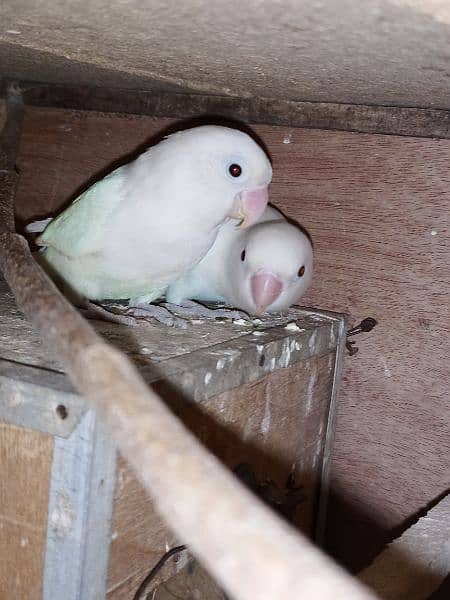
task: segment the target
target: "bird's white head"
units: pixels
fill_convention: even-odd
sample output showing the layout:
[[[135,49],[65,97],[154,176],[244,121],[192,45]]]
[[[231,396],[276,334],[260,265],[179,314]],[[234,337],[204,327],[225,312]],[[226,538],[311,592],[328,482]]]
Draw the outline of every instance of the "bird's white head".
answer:
[[[176,152],[176,161],[171,176],[181,182],[191,181],[194,194],[197,214],[210,217],[214,214],[218,225],[228,218],[238,219],[243,229],[256,223],[266,207],[268,200],[268,186],[272,177],[272,169],[269,159],[263,149],[247,134],[239,130],[222,126],[204,125],[172,134],[163,143],[166,150],[173,148]]]
[[[267,312],[278,312],[286,310],[300,299],[311,283],[313,262],[313,251],[311,243],[307,235],[297,227],[281,220],[258,223],[250,228],[234,247],[231,254],[229,265],[230,271],[229,275],[232,285],[233,303],[251,314],[261,315]]]

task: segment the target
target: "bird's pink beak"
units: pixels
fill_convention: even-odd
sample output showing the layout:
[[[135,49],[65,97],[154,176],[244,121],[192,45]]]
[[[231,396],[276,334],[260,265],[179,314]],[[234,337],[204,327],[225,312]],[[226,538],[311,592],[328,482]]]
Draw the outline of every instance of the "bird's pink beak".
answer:
[[[257,222],[265,209],[269,200],[268,187],[267,186],[250,190],[245,190],[238,195],[237,201],[230,216],[241,221],[239,227],[243,229]]]
[[[251,289],[253,298],[256,308],[256,314],[260,315],[264,314],[269,306],[278,298],[282,291],[283,285],[281,280],[275,275],[269,272],[259,272],[251,277]]]

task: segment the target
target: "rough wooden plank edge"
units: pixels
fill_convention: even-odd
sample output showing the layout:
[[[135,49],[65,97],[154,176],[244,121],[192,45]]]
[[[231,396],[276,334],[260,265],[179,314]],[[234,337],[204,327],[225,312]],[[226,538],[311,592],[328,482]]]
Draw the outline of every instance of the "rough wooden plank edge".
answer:
[[[424,600],[435,591],[450,572],[450,495],[446,495],[443,499],[407,530],[376,557],[372,564],[358,574],[358,578],[377,592],[385,600]]]
[[[71,436],[67,439],[55,438],[54,443],[48,514],[48,520],[42,600],[54,600],[58,598],[66,600],[97,600],[106,596],[107,571],[111,538],[111,525],[116,476],[116,449],[109,433],[91,409],[84,416]]]
[[[69,437],[80,421],[86,410],[86,404],[83,398],[74,393],[62,393],[44,385],[38,385],[21,381],[17,377],[17,369],[23,374],[24,370],[16,365],[14,379],[0,375],[0,396],[1,422],[27,429],[35,430],[55,436],[65,438]]]
[[[73,382],[106,424],[119,449],[132,466],[166,522],[176,535],[189,544],[193,552],[216,578],[228,593],[238,600],[285,600],[295,597],[310,597],[319,600],[369,600],[376,597],[311,544],[305,537],[281,520],[248,491],[215,457],[211,455],[168,409],[155,392],[147,387],[135,368],[125,356],[101,340],[94,331],[60,293],[55,286],[33,259],[25,239],[16,233],[6,231],[0,235],[0,266],[20,308],[60,358]],[[9,203],[4,209],[13,210]],[[9,116],[14,118],[14,109]]]
[[[307,102],[262,98],[242,98],[214,95],[138,90],[113,89],[82,86],[51,85],[43,83],[21,82],[20,86],[26,104],[33,106],[52,106],[56,108],[149,115],[157,117],[196,118],[206,115],[252,123],[259,123],[290,127],[348,131],[405,136],[450,139],[450,111],[437,109]]]
[[[315,526],[315,539],[318,544],[322,546],[325,540],[326,520],[330,490],[331,469],[331,465],[335,436],[337,412],[337,404],[345,354],[346,332],[346,320],[342,319],[339,325],[338,344],[336,349],[331,400],[328,409],[327,429],[325,439],[325,444],[322,462],[321,484],[318,509]]]
[[[307,330],[300,328],[298,332],[288,332],[284,325],[272,328],[272,338],[267,342],[262,337],[242,336],[219,344],[167,359],[161,362],[137,367],[140,373],[148,384],[166,381],[179,393],[195,402],[200,402],[250,381],[255,381],[277,369],[285,368],[301,360],[306,360],[313,355],[320,356],[335,351],[343,321],[340,315],[315,311],[297,310],[293,313],[325,317],[330,321],[319,325],[307,344],[305,340]],[[17,363],[0,358],[0,404],[3,422],[66,437],[74,430],[86,408],[85,403],[62,372],[50,371],[36,366]],[[55,409],[61,402],[67,408],[68,417],[62,420]]]
[[[0,148],[0,232],[7,231],[14,231],[15,227],[14,213],[13,206],[15,193],[18,180],[18,175],[15,168],[15,163],[18,151],[18,143],[20,131],[24,110],[23,100],[18,86],[13,82],[5,84],[4,93],[5,100],[2,103],[1,117],[3,126],[1,132],[2,138]]]

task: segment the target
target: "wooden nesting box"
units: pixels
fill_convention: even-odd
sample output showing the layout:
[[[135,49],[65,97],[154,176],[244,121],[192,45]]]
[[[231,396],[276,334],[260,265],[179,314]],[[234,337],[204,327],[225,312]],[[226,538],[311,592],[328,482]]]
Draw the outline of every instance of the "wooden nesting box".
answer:
[[[0,586],[2,598],[91,600],[105,597],[116,600],[130,598],[151,566],[176,541],[154,511],[152,503],[104,429],[81,397],[76,393],[56,360],[19,312],[6,285],[0,281],[0,300],[2,324],[0,371],[0,459],[3,468],[0,498]],[[97,330],[132,359],[148,383],[152,383],[176,414],[224,464],[239,471],[256,492],[310,536],[322,529],[336,396],[345,330],[342,316],[293,308],[288,315],[247,324],[206,321],[192,324],[188,332],[159,326],[126,327],[97,322]]]

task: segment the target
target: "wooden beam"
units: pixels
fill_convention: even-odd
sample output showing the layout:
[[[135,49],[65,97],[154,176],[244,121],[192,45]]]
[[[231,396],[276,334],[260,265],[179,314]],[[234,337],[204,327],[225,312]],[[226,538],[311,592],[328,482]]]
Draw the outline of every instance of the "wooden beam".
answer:
[[[293,127],[336,130],[418,137],[450,138],[450,111],[446,110],[364,105],[293,101],[267,98],[241,98],[229,96],[104,88],[81,86],[54,85],[21,81],[20,85],[26,105],[129,114],[143,114],[157,117],[196,118],[208,116],[225,119],[239,120],[245,123],[260,123]]]

